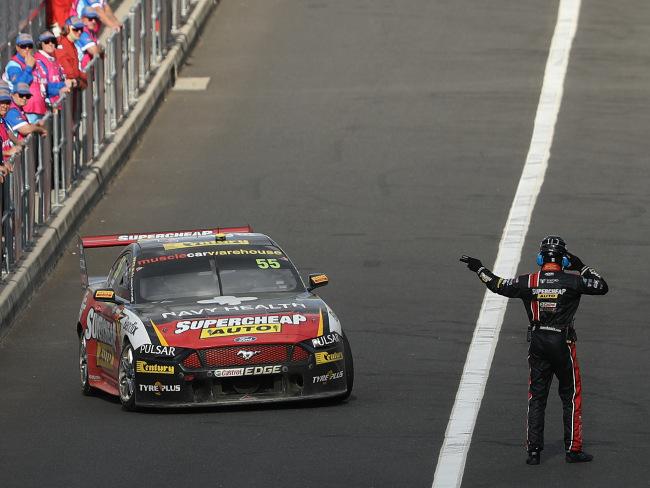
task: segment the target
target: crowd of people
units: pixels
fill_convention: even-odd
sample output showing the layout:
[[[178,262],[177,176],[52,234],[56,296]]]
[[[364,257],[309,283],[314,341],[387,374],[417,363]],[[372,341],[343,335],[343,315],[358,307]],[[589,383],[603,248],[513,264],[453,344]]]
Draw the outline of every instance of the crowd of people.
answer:
[[[19,33],[15,40],[15,54],[1,70],[0,91],[0,144],[2,148],[2,157],[0,161],[0,184],[13,169],[10,160],[13,155],[22,150],[25,138],[32,133],[47,137],[48,131],[43,125],[43,119],[49,111],[54,112],[58,110],[60,97],[71,91],[85,89],[87,82],[85,70],[94,57],[102,55],[103,49],[99,41],[99,34],[102,27],[118,30],[122,27],[106,0],[48,0],[47,5],[51,29],[41,33],[36,40],[29,33]]]

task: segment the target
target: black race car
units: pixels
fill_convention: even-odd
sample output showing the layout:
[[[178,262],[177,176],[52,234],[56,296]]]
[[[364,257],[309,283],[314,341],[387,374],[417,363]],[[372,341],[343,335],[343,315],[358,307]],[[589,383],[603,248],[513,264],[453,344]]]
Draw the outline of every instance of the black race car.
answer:
[[[353,388],[353,359],[348,341],[334,312],[313,290],[328,283],[326,274],[312,274],[306,287],[291,261],[273,240],[246,227],[144,234],[84,237],[80,239],[80,256],[84,293],[77,325],[81,386],[83,394],[91,394],[95,388],[120,397],[124,409],[132,410],[139,406],[168,407],[256,403],[328,398],[347,399]],[[88,280],[84,249],[113,246],[125,246],[106,276]]]

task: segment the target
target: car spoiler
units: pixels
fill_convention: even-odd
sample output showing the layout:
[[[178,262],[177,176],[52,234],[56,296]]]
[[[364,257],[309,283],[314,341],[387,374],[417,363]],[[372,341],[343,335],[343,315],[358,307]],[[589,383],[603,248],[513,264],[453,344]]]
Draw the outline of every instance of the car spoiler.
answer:
[[[247,233],[252,232],[252,228],[248,225],[243,226],[204,229],[181,230],[173,231],[161,231],[148,233],[134,234],[120,234],[79,237],[78,243],[80,259],[81,280],[84,290],[88,285],[88,279],[87,266],[85,258],[84,249],[91,248],[99,248],[125,246],[142,240],[151,239],[160,239],[180,237],[186,237],[207,236],[226,233]]]

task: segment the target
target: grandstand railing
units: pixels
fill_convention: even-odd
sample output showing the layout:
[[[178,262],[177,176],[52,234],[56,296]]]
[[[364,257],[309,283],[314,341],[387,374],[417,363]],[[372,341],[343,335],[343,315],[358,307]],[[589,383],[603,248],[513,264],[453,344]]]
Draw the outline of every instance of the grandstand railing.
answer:
[[[48,222],[64,204],[70,193],[91,163],[101,155],[103,149],[133,107],[174,40],[174,34],[187,20],[194,0],[138,0],[123,21],[124,28],[108,37],[104,56],[95,58],[87,67],[88,85],[85,90],[76,90],[62,97],[42,122],[49,132],[46,137],[31,135],[26,138],[24,149],[9,160],[15,168],[0,186],[0,239],[1,243],[0,268],[0,279],[4,279],[16,266],[38,236],[39,228]]]

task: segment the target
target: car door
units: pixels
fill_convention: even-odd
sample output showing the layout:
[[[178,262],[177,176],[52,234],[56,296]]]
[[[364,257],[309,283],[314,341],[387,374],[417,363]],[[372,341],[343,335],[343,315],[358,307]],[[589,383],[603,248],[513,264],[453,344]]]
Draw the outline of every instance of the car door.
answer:
[[[121,316],[124,305],[98,301],[95,308],[96,316],[96,323],[95,327],[99,327],[98,331],[96,360],[98,368],[104,373],[105,379],[116,383],[121,349],[121,344],[119,320]],[[117,259],[108,276],[106,284],[106,288],[112,288],[117,296],[127,301],[130,301],[130,264],[131,252],[126,252]]]

